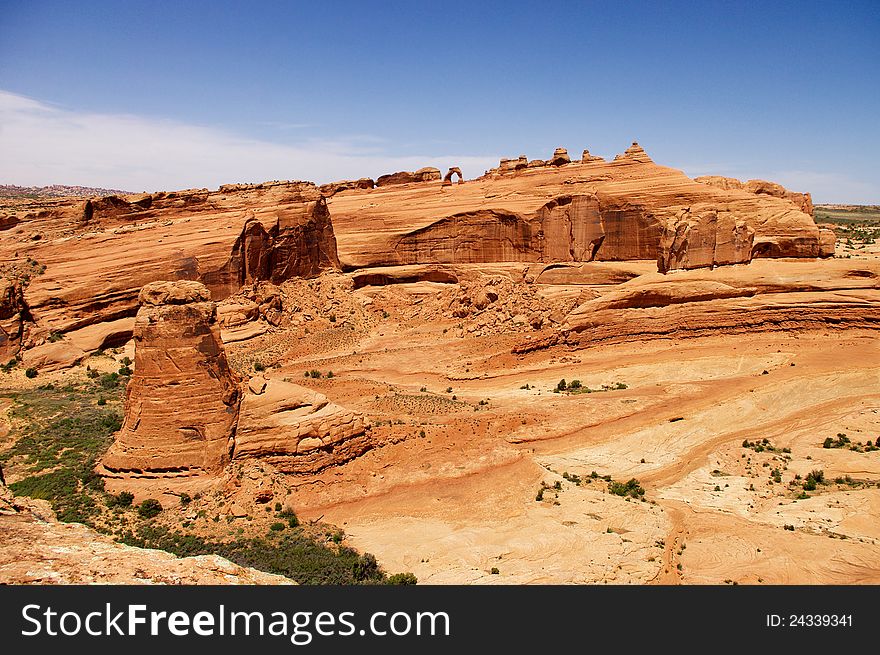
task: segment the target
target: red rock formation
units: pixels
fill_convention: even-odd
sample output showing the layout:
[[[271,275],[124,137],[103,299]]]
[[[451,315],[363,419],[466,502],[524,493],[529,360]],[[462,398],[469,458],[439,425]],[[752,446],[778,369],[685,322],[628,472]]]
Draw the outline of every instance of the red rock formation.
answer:
[[[373,445],[365,431],[362,417],[331,402],[321,394],[294,384],[278,380],[257,377],[250,381],[242,403],[236,436],[234,460],[258,458],[268,462],[282,472],[295,474],[312,473],[349,461],[370,449]]]
[[[380,176],[376,181],[376,186],[379,187],[432,181],[441,179],[441,175],[439,169],[432,167],[425,167],[413,172],[404,171]]]
[[[28,315],[20,281],[11,279],[0,279],[0,364],[4,364],[18,353],[25,334],[25,328]]]
[[[317,187],[321,194],[328,198],[340,192],[352,189],[371,189],[375,187],[375,182],[370,178],[360,178],[356,180],[345,180],[328,183]]]
[[[570,157],[566,149],[562,147],[555,148],[555,150],[551,158],[548,163],[552,166],[559,166],[570,163],[571,161]]]
[[[463,182],[463,176],[460,167],[450,167],[447,172],[443,179],[443,185],[446,186],[452,185],[452,181],[453,175],[458,175],[459,182]]]
[[[737,219],[728,212],[721,212],[711,209],[699,214],[688,210],[682,210],[680,215],[664,223],[661,235],[658,256],[658,269],[662,274],[674,269],[710,268],[721,265],[750,261],[754,240],[754,230],[742,219]]]
[[[719,176],[701,176],[694,178],[695,181],[727,190],[744,190],[756,194],[763,194],[788,200],[800,210],[812,216],[814,215],[812,199],[810,193],[803,193],[793,192],[776,183],[755,179],[744,183],[735,178]]]
[[[195,190],[98,199],[40,201],[39,210],[23,214],[17,224],[4,232],[0,244],[0,259],[36,260],[45,271],[33,277],[23,294],[36,323],[25,346],[31,347],[54,331],[76,338],[78,333],[95,325],[133,318],[138,309],[137,298],[141,286],[156,280],[188,279],[204,282],[218,300],[238,291],[243,280],[259,279],[278,280],[293,276],[313,277],[328,268],[338,267],[335,238],[326,202],[313,184],[300,182],[275,182],[253,185],[224,185],[219,191]]]
[[[560,166],[530,166],[526,157],[507,159],[483,177],[440,194],[434,188],[411,186],[385,190],[353,191],[335,199],[331,208],[343,269],[424,263],[485,263],[501,261],[534,262],[645,259],[657,259],[660,271],[748,262],[754,257],[820,257],[820,233],[811,216],[799,210],[788,198],[731,187],[726,189],[693,181],[679,171],[656,165],[636,142],[612,163],[587,155],[587,160]],[[826,234],[822,254],[831,253]]]
[[[228,366],[216,322],[216,308],[205,285],[193,281],[154,282],[145,286],[138,297],[141,304],[134,326],[135,352],[134,374],[126,390],[124,423],[113,444],[101,461],[101,471],[110,478],[177,478],[218,474],[230,460],[241,398],[238,379]]]
[[[582,154],[581,163],[600,162],[604,162],[604,158],[597,156],[591,154],[588,149],[584,149]]]
[[[705,270],[679,271],[672,280],[656,275],[644,275],[623,284],[615,291],[584,303],[569,313],[564,324],[544,337],[523,342],[513,349],[513,353],[525,353],[560,344],[578,347],[667,337],[681,338],[728,334],[749,334],[761,331],[809,329],[880,328],[880,268],[874,263],[854,263],[844,260],[826,262],[820,268],[809,263],[789,262],[782,276],[777,263],[757,260],[747,268],[733,267]]]

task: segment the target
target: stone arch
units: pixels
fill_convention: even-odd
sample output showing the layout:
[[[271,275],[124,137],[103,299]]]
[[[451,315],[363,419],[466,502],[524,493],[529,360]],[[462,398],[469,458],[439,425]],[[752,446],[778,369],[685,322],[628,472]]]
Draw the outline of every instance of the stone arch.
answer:
[[[447,172],[443,179],[443,186],[448,186],[453,184],[452,179],[453,175],[457,174],[459,183],[463,182],[463,176],[460,167],[450,167]]]

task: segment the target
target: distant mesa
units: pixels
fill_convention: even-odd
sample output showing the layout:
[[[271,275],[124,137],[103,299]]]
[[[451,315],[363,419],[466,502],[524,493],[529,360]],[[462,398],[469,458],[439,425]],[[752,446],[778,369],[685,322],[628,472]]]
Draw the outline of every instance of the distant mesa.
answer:
[[[19,198],[51,198],[74,197],[90,197],[114,195],[129,195],[133,192],[123,190],[71,185],[32,186],[28,187],[13,185],[0,185],[0,197]]]

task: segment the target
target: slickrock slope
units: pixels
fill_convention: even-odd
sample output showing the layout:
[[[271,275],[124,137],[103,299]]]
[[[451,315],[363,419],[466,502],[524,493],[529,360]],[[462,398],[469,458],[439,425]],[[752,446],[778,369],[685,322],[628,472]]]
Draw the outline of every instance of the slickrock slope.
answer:
[[[228,366],[216,321],[216,308],[205,285],[192,281],[150,283],[140,293],[141,306],[134,325],[135,353],[135,372],[126,390],[125,421],[113,445],[102,461],[102,472],[111,477],[184,477],[219,473],[230,460],[240,404],[239,381]]]
[[[24,290],[24,301],[33,320],[26,347],[41,345],[52,331],[68,335],[76,348],[79,331],[99,324],[107,328],[102,334],[86,334],[88,344],[97,339],[97,347],[113,345],[119,338],[117,321],[135,316],[139,288],[156,280],[197,280],[203,282],[219,300],[235,292],[246,282],[263,279],[277,282],[294,276],[313,277],[325,269],[338,267],[335,238],[324,198],[313,184],[304,182],[277,182],[254,185],[226,185],[216,191],[194,190],[86,200],[42,201],[34,211],[25,207],[5,216],[11,227],[4,228],[0,242],[0,260],[38,262],[39,269]]]
[[[413,264],[483,263],[505,261],[532,262],[656,259],[660,271],[750,262],[753,257],[814,257],[831,254],[829,235],[822,235],[809,213],[810,201],[805,195],[798,206],[797,196],[768,184],[745,188],[733,184],[719,186],[695,181],[676,170],[655,164],[640,146],[634,144],[610,163],[586,153],[580,162],[571,162],[565,149],[557,149],[550,161],[506,160],[483,177],[457,185],[429,182],[346,190],[334,195],[329,204],[339,245],[340,261],[345,269]]]
[[[284,473],[316,473],[328,467],[346,462],[364,453],[373,446],[365,431],[362,417],[329,401],[327,397],[312,390],[287,382],[256,377],[250,380],[247,393],[243,399],[236,438],[234,459],[263,458]]]
[[[0,483],[0,584],[293,584],[289,579],[237,565],[221,557],[213,555],[180,558],[163,551],[141,549],[116,543],[108,537],[80,524],[57,522],[46,502],[15,496]]]
[[[810,193],[802,193],[789,191],[781,185],[773,182],[755,179],[743,182],[735,178],[720,176],[698,176],[694,181],[727,190],[744,190],[756,194],[763,194],[788,200],[804,213],[813,216],[813,205]]]
[[[636,341],[661,337],[684,337],[807,328],[880,328],[880,265],[875,263],[839,261],[824,262],[820,270],[804,262],[788,262],[783,273],[775,263],[756,261],[746,267],[730,267],[707,271],[680,271],[667,278],[658,274],[644,275],[620,285],[617,290],[582,304],[571,312],[557,333],[542,340],[525,342],[514,348],[514,352],[526,352],[555,343],[584,346],[607,343]]]

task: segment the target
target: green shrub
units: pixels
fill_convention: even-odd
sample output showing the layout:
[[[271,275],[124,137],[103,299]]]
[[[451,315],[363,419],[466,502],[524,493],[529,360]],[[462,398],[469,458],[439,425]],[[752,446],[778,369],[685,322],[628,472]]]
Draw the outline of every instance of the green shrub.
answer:
[[[386,579],[386,584],[391,585],[416,585],[418,581],[414,574],[408,572],[406,573],[397,573],[390,576]]]
[[[570,381],[572,382],[568,384],[568,389],[579,389],[583,386],[580,380],[575,379],[575,380]]]
[[[141,518],[148,519],[153,518],[162,512],[163,508],[161,504],[158,500],[151,498],[147,498],[138,506],[138,514]]]
[[[644,495],[645,492],[637,479],[633,478],[625,483],[610,481],[608,488],[609,492],[615,495],[624,497],[627,496],[635,498]]]
[[[270,525],[270,530],[275,531],[281,531],[285,529],[286,525],[282,522],[275,522]]]
[[[556,390],[559,391],[565,391],[567,388],[567,384],[565,379],[561,379],[557,384],[556,386]]]
[[[496,567],[492,567],[489,574],[496,575],[500,574],[500,570]]]
[[[134,495],[127,491],[123,491],[116,495],[109,496],[106,503],[108,507],[112,508],[115,507],[123,507],[121,508],[131,507],[134,499]]]
[[[99,382],[100,386],[106,389],[111,389],[115,388],[119,386],[119,375],[116,371],[112,373],[108,373],[101,375]]]
[[[179,500],[180,504],[185,506],[191,503],[192,499],[192,497],[187,493],[181,493],[179,497]]]
[[[36,377],[37,377],[38,373],[37,369],[33,367],[31,367],[26,369],[25,373],[26,377],[32,379]]]
[[[265,366],[262,362],[258,361],[255,361],[253,365],[254,370],[258,372],[265,371],[266,367]]]

